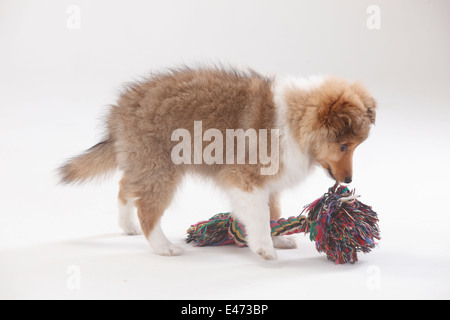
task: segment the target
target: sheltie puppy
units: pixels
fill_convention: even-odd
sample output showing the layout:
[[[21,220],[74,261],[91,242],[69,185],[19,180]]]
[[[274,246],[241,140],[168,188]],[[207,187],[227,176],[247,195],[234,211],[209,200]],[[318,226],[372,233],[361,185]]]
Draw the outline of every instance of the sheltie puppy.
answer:
[[[318,164],[336,181],[349,184],[353,179],[352,160],[355,148],[367,138],[371,125],[375,123],[376,103],[360,82],[352,83],[334,76],[314,76],[307,78],[276,78],[266,77],[252,70],[244,71],[220,68],[182,68],[152,76],[141,82],[128,85],[119,97],[117,104],[111,107],[106,123],[107,134],[103,140],[80,155],[71,159],[60,168],[61,181],[65,183],[82,182],[118,169],[123,172],[118,196],[120,224],[126,234],[144,234],[155,253],[162,255],[179,255],[183,251],[168,240],[161,229],[160,218],[171,202],[178,185],[186,173],[191,172],[212,178],[218,186],[228,194],[232,209],[232,215],[245,226],[248,248],[264,259],[272,260],[277,258],[275,248],[295,248],[295,243],[287,238],[270,236],[270,219],[280,219],[279,192],[300,183]],[[133,216],[134,207],[137,207],[138,224]]]

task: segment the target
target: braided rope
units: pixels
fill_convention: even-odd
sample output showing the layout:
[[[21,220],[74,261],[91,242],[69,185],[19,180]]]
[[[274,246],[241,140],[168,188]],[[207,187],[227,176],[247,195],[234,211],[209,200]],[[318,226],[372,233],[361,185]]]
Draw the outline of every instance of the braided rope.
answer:
[[[230,244],[235,244],[240,247],[246,246],[246,236],[243,225],[233,218],[230,212],[226,213],[220,213],[214,216],[209,220],[200,222],[195,225],[193,225],[187,230],[188,236],[186,243],[194,242],[196,246],[216,246]],[[272,236],[281,236],[304,232],[308,226],[307,219],[303,214],[296,217],[293,216],[286,219],[282,218],[278,220],[271,220],[270,223]]]
[[[280,236],[298,233],[309,233],[310,240],[315,242],[317,251],[326,253],[329,260],[339,263],[354,263],[358,261],[357,252],[369,252],[377,245],[376,240],[380,240],[380,232],[378,226],[378,217],[371,207],[358,201],[354,191],[350,191],[347,187],[336,184],[332,187],[320,198],[305,207],[300,216],[270,221],[271,231],[271,236]],[[187,231],[188,235],[186,241],[188,243],[192,242],[197,246],[213,246],[231,244],[235,244],[241,247],[246,246],[246,236],[244,226],[234,219],[229,212],[215,215],[209,220],[192,225]]]

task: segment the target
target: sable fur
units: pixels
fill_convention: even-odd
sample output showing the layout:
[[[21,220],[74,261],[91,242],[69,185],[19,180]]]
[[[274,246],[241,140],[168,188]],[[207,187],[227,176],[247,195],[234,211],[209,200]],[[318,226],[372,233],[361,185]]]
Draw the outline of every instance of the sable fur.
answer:
[[[375,120],[375,101],[360,83],[351,84],[336,77],[327,77],[315,87],[287,85],[279,93],[286,109],[284,121],[280,115],[280,107],[275,101],[274,91],[278,83],[276,79],[263,76],[253,71],[244,72],[219,68],[206,68],[194,69],[184,68],[157,75],[143,81],[129,85],[122,93],[116,105],[111,108],[107,122],[107,138],[81,155],[74,158],[60,168],[62,182],[84,181],[117,169],[123,170],[123,177],[120,183],[119,199],[124,206],[129,199],[134,199],[143,233],[150,240],[159,235],[155,247],[165,247],[158,253],[171,255],[179,253],[162,234],[159,225],[160,218],[171,201],[177,186],[186,172],[193,172],[210,177],[225,190],[238,190],[243,194],[254,195],[262,190],[268,190],[257,197],[266,204],[272,218],[280,218],[280,210],[278,188],[283,189],[282,180],[289,176],[290,167],[285,162],[287,149],[280,146],[280,168],[275,175],[260,175],[261,164],[215,164],[175,165],[171,160],[171,151],[177,143],[170,140],[172,132],[179,128],[185,128],[193,135],[193,121],[202,121],[204,131],[214,127],[225,135],[226,129],[280,129],[282,142],[289,136],[308,162],[321,164],[336,180],[343,181],[352,174],[351,164],[354,148],[367,138],[370,126]],[[270,248],[250,248],[268,260],[275,257]],[[344,143],[349,146],[345,155],[337,149]],[[265,240],[254,246],[270,247]]]

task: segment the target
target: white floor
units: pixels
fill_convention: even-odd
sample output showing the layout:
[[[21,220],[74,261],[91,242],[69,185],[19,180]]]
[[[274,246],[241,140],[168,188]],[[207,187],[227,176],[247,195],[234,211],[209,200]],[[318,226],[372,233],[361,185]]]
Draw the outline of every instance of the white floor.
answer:
[[[184,248],[185,254],[178,257],[163,257],[152,255],[143,236],[129,237],[121,235],[117,224],[115,203],[119,173],[104,182],[78,186],[58,186],[54,170],[62,160],[95,143],[94,138],[83,135],[85,128],[71,116],[56,113],[57,121],[44,121],[37,110],[22,113],[15,110],[5,114],[1,128],[2,177],[0,211],[0,298],[5,299],[83,299],[129,299],[286,299],[341,298],[382,299],[431,298],[450,299],[449,211],[447,201],[448,197],[449,129],[445,124],[449,116],[444,107],[424,123],[420,112],[409,112],[407,124],[403,122],[401,109],[382,110],[383,103],[388,104],[392,98],[381,96],[378,121],[368,141],[360,146],[355,156],[355,187],[362,196],[361,201],[371,205],[379,213],[382,238],[379,246],[372,253],[360,256],[360,261],[354,265],[335,265],[318,253],[308,238],[298,235],[298,250],[278,250],[279,258],[276,262],[265,262],[252,255],[247,248],[228,247],[198,248],[184,244],[185,231],[189,225],[229,209],[228,204],[221,193],[207,182],[188,179],[180,189],[176,200],[164,217],[163,227],[174,242]],[[304,184],[283,194],[284,216],[297,215],[303,206],[321,196],[332,183],[320,169]],[[421,104],[419,98],[403,101],[404,105]],[[444,106],[443,101],[435,100],[435,106]]]

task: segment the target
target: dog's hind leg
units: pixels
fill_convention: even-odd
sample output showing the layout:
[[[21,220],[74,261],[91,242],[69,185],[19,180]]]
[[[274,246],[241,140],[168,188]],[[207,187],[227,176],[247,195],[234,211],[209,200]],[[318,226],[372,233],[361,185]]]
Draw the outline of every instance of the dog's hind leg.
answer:
[[[160,220],[164,212],[169,205],[172,199],[179,181],[178,175],[173,172],[169,172],[162,170],[154,170],[145,175],[146,179],[141,181],[137,188],[137,195],[136,206],[139,219],[143,234],[147,239],[154,253],[161,255],[168,256],[179,255],[183,253],[182,249],[171,243],[164,234],[161,225]]]
[[[124,175],[120,183],[120,187],[118,197],[119,220],[119,224],[124,234],[129,235],[138,235],[142,234],[142,232],[137,215],[135,204],[136,197],[127,189],[127,180]]]

